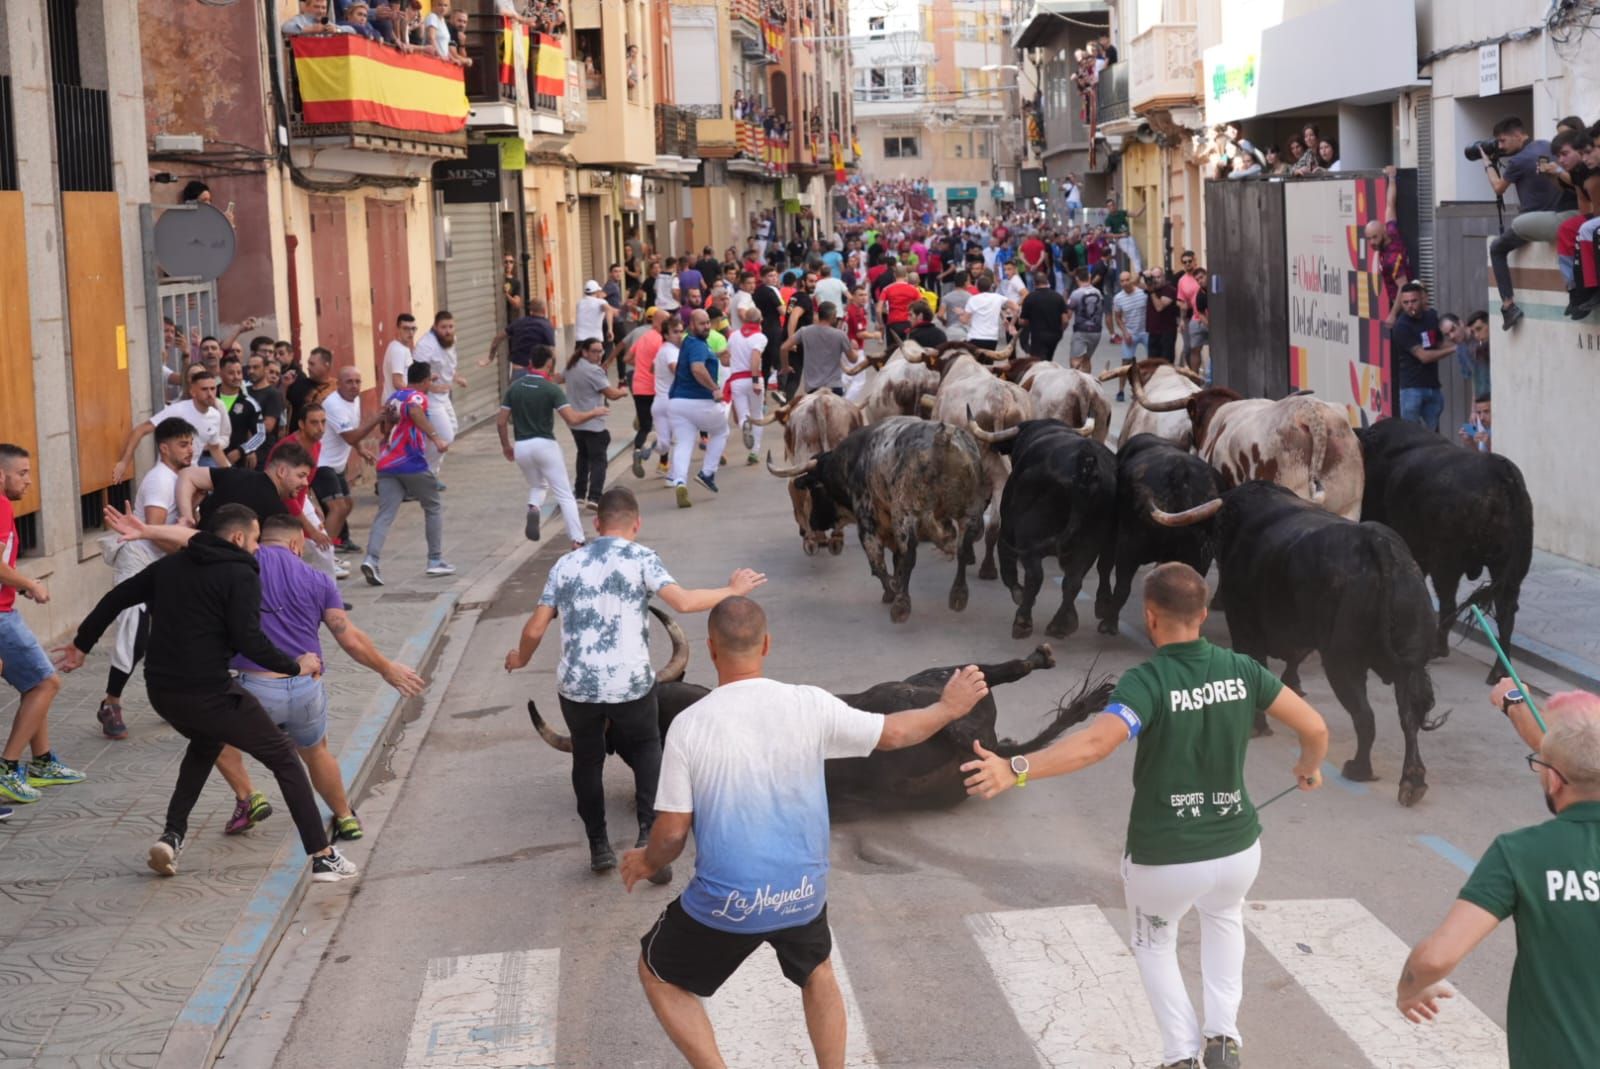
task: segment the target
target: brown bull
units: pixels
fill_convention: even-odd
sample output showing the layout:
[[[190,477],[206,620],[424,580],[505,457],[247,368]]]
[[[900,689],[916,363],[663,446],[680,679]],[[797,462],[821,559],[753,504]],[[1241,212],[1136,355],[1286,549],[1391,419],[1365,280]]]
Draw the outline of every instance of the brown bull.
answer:
[[[753,421],[763,425],[777,421],[783,426],[785,459],[795,466],[803,466],[820,454],[835,449],[851,431],[865,424],[862,412],[857,406],[826,390],[802,396]],[[843,550],[843,525],[834,527],[831,531],[815,531],[808,524],[812,509],[809,492],[798,487],[796,479],[791,479],[788,488],[806,555],[812,555],[825,543],[832,554],[837,555]]]
[[[1209,387],[1189,396],[1182,405],[1194,429],[1195,449],[1222,477],[1224,489],[1257,479],[1281,484],[1301,498],[1352,521],[1360,519],[1364,487],[1364,468],[1361,447],[1342,407],[1301,394],[1277,400],[1243,398],[1235,391],[1221,387]],[[1177,401],[1147,405],[1154,412],[1174,411]]]
[[[1193,446],[1192,426],[1187,413],[1180,409],[1167,410],[1156,407],[1198,392],[1204,384],[1203,377],[1186,368],[1178,368],[1164,360],[1146,359],[1104,372],[1097,378],[1102,382],[1121,378],[1126,380],[1132,391],[1135,403],[1129,408],[1119,433],[1118,448],[1123,447],[1137,434],[1152,433],[1187,449]]]
[[[971,420],[984,430],[993,433],[1015,427],[1032,417],[1032,402],[1028,393],[1016,384],[994,377],[988,366],[997,354],[970,346],[967,342],[953,342],[927,350],[908,341],[900,351],[911,363],[925,363],[940,375],[940,386],[933,400],[934,419],[965,430]],[[984,450],[984,474],[989,490],[989,506],[985,516],[985,554],[978,574],[980,579],[998,578],[994,554],[1000,527],[999,501],[1010,470],[1009,459],[993,450]]]
[[[1097,380],[1087,373],[1048,362],[1036,362],[1016,381],[1029,393],[1033,407],[1033,417],[1037,419],[1055,419],[1103,444],[1108,436],[1111,413],[1110,404]]]

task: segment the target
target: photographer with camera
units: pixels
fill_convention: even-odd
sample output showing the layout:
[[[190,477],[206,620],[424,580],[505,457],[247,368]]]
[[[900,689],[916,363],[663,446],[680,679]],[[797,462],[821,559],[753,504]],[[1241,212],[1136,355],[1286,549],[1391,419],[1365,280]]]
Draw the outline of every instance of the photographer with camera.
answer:
[[[1535,240],[1553,240],[1556,227],[1577,207],[1574,193],[1540,170],[1541,157],[1547,162],[1552,153],[1549,141],[1531,139],[1519,117],[1502,118],[1493,128],[1494,141],[1479,141],[1465,148],[1465,159],[1484,162],[1486,177],[1498,200],[1511,187],[1516,187],[1519,213],[1490,244],[1491,265],[1501,301],[1502,329],[1510,331],[1525,315],[1515,302],[1508,261],[1509,254]]]

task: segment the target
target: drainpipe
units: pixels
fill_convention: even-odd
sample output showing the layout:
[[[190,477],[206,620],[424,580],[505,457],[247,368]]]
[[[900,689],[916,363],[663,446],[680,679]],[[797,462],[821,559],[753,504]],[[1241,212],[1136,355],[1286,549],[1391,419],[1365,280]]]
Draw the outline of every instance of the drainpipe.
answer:
[[[298,293],[297,264],[296,252],[298,244],[298,237],[292,233],[286,233],[285,242],[287,261],[287,280],[290,336],[293,352],[297,354],[301,352],[301,320]]]

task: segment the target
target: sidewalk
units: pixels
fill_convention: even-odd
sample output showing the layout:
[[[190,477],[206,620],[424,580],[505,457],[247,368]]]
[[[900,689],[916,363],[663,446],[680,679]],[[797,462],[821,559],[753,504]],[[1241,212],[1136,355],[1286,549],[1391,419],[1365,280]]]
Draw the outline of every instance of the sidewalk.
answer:
[[[203,1065],[208,1058],[309,883],[294,827],[271,776],[251,761],[250,773],[275,806],[272,818],[243,836],[222,835],[234,801],[220,776],[213,776],[194,813],[176,879],[158,879],[145,866],[146,851],[158,835],[185,742],[148,708],[139,671],[125,693],[126,741],[105,740],[94,715],[104,687],[108,662],[103,642],[83,669],[67,676],[50,715],[52,743],[65,762],[89,774],[84,784],[47,789],[41,802],[17,808],[0,836],[0,1067]],[[355,620],[385,653],[426,669],[461,596],[486,575],[532,553],[521,532],[525,486],[517,468],[502,457],[494,429],[487,425],[455,443],[445,461],[445,557],[459,570],[453,578],[427,579],[420,509],[407,504],[390,534],[383,562],[384,588],[367,587],[358,574],[340,584]],[[324,635],[330,697],[329,734],[348,781],[367,766],[404,703]],[[364,546],[376,505],[370,478],[358,488],[353,537]],[[632,415],[617,406],[611,418],[620,445]],[[353,861],[362,866],[371,842],[344,844]],[[17,698],[7,691],[0,724],[9,724]]]
[[[1529,575],[1522,586],[1511,649],[1507,651],[1516,666],[1534,665],[1579,687],[1600,693],[1600,570],[1561,556],[1535,549]],[[1457,629],[1489,649],[1481,629],[1475,623],[1457,624]]]

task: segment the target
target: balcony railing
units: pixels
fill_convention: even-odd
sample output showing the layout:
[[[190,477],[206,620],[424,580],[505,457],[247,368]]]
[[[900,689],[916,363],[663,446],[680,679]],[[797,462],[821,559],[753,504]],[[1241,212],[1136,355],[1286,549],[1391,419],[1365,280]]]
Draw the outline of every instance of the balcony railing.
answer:
[[[692,159],[698,157],[697,126],[697,115],[671,104],[656,104],[655,109],[655,132],[656,152],[658,156],[673,156],[685,159]]]
[[[288,39],[293,61],[289,66],[290,137],[303,139],[337,137],[351,138],[352,146],[418,152],[429,155],[454,155],[465,146],[469,106],[463,69],[430,55],[400,52],[388,46],[355,35],[304,35]]]
[[[1129,69],[1129,103],[1136,114],[1151,110],[1198,106],[1202,102],[1200,53],[1196,26],[1192,23],[1156,24],[1132,40],[1126,58]]]
[[[1132,116],[1129,93],[1129,63],[1125,61],[1110,65],[1102,72],[1097,85],[1098,124],[1103,127],[1110,123],[1128,119]]]
[[[68,84],[54,83],[54,112],[59,160],[60,187],[62,191],[110,191],[114,189],[107,92]]]

